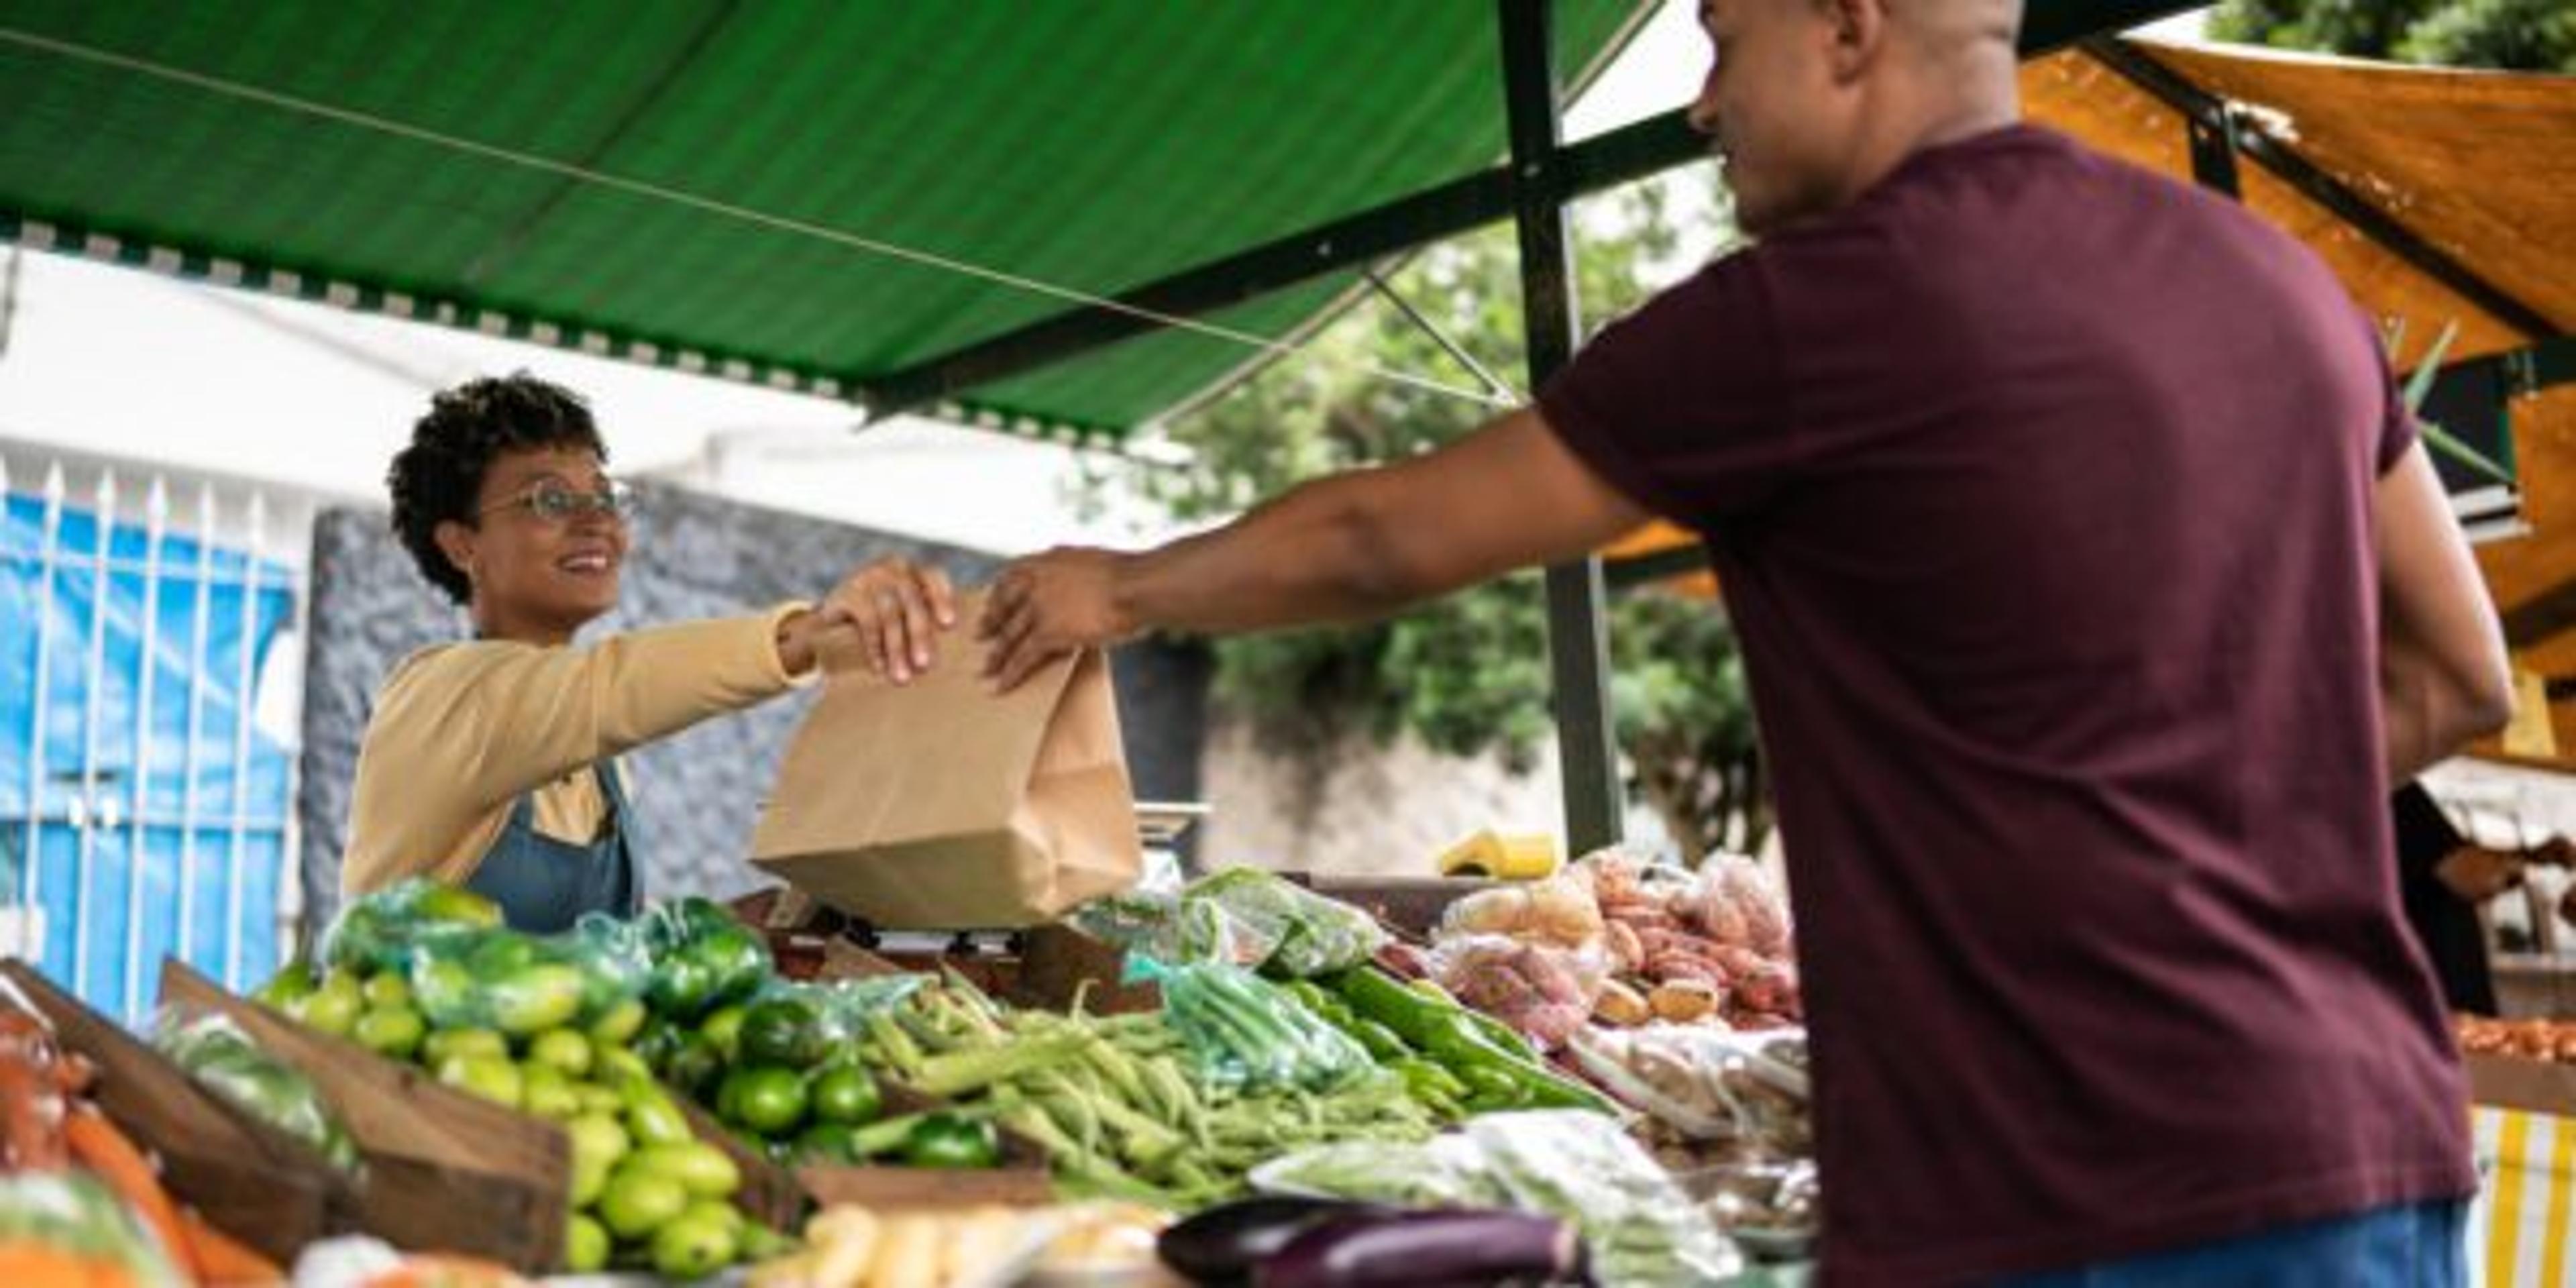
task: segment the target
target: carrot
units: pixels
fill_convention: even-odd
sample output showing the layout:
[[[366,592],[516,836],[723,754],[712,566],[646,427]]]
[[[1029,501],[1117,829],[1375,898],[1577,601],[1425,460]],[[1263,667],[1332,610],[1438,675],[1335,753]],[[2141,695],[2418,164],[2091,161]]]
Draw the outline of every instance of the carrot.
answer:
[[[240,1286],[281,1284],[287,1277],[279,1266],[205,1220],[201,1214],[183,1210],[179,1219],[185,1245],[184,1254],[197,1282],[210,1288],[236,1288]]]
[[[15,1288],[108,1288],[111,1284],[123,1288],[131,1283],[131,1277],[120,1267],[96,1259],[33,1243],[0,1244],[0,1282]]]
[[[74,1159],[95,1175],[155,1234],[161,1245],[174,1259],[184,1256],[185,1244],[176,1207],[144,1153],[99,1111],[85,1106],[74,1109],[64,1120],[64,1136]]]

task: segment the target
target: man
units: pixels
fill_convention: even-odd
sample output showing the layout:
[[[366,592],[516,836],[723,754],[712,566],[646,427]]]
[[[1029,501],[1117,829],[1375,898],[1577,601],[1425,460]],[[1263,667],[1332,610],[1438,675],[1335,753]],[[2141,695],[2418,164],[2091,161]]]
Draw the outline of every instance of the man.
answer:
[[[1060,549],[1006,570],[980,624],[1001,687],[1065,650],[1157,628],[1228,632],[1368,616],[1525,566],[1578,557],[1660,513],[1705,535],[1744,646],[1770,753],[1800,926],[1816,1063],[1828,1281],[1855,1285],[1984,1282],[2428,1284],[2459,1281],[2460,1198],[2471,1191],[2463,1085],[2426,966],[2399,919],[2386,807],[2389,786],[2502,720],[2508,702],[2498,627],[2366,320],[2313,256],[2232,205],[2019,124],[2011,0],[1711,0],[1701,14],[1716,56],[1692,117],[1715,141],[1755,248],[1717,263],[1597,337],[1536,401],[1436,455],[1299,488],[1224,529],[1139,555]]]

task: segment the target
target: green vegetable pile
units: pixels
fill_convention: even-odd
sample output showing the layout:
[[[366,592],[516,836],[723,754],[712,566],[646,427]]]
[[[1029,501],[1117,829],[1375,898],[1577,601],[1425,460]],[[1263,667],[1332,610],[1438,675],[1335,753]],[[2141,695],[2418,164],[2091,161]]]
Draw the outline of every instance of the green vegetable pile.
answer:
[[[722,1148],[696,1138],[683,1111],[632,1047],[650,1017],[644,998],[662,975],[637,925],[591,917],[563,936],[533,937],[500,927],[498,909],[469,891],[414,881],[359,899],[333,924],[319,965],[290,965],[254,996],[311,1028],[358,1042],[380,1055],[427,1069],[444,1085],[561,1124],[571,1145],[572,1173],[564,1268],[583,1273],[619,1266],[687,1280],[778,1251],[782,1240],[739,1212],[740,1168]],[[682,972],[701,1003],[722,991],[754,987],[768,975],[766,947],[752,935],[760,969],[746,986],[738,942],[726,944],[702,967],[684,953]],[[173,1038],[181,1061],[221,1071],[234,1059],[218,1039],[181,1029]]]

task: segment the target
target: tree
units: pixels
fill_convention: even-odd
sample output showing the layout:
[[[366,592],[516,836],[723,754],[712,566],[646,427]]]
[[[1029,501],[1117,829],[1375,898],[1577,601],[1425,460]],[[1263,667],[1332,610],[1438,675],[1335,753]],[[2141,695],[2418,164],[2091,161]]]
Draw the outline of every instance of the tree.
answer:
[[[2228,0],[2212,14],[2211,33],[2221,39],[2432,65],[2576,73],[2576,11],[2563,0]]]
[[[1399,618],[1360,628],[1284,632],[1218,641],[1217,698],[1248,716],[1271,747],[1312,756],[1352,731],[1384,739],[1409,731],[1431,747],[1462,756],[1495,752],[1524,770],[1553,727],[1543,594],[1536,576],[1517,577],[1448,597]],[[1275,363],[1203,407],[1173,419],[1163,434],[1191,455],[1187,468],[1126,471],[1116,477],[1183,523],[1223,518],[1305,479],[1425,451],[1476,428],[1494,409],[1465,398],[1387,380],[1369,370],[1406,372],[1474,388],[1478,378],[1395,305],[1372,296],[1323,327],[1294,358]],[[1614,716],[1632,789],[1655,810],[1687,860],[1727,841],[1752,846],[1769,827],[1749,706],[1731,630],[1712,606],[1644,592],[1619,597],[1612,606]],[[1523,375],[1517,256],[1510,228],[1494,228],[1424,250],[1388,280],[1390,288],[1486,370],[1517,382]],[[1669,182],[1634,187],[1581,211],[1577,283],[1583,318],[1603,320],[1631,308],[1710,249],[1714,232],[1686,235],[1673,211],[1680,191]]]

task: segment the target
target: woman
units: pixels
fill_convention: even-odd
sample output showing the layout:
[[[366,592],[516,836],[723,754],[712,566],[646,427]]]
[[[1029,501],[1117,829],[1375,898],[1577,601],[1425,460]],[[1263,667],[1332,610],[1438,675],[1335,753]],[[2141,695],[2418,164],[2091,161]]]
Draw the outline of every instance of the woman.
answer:
[[[614,757],[632,747],[781,694],[812,674],[823,647],[855,648],[873,669],[900,684],[928,665],[931,637],[954,623],[951,586],[939,571],[891,558],[856,571],[818,606],[790,602],[757,614],[644,629],[573,648],[575,633],[616,606],[628,541],[628,489],[605,474],[607,452],[584,402],[566,390],[525,375],[477,380],[438,395],[389,471],[393,528],[428,580],[471,613],[474,639],[424,649],[398,664],[380,692],[358,761],[342,893],[355,896],[415,874],[465,886],[496,899],[515,928],[561,930],[586,910],[632,913],[641,897],[634,817]]]

